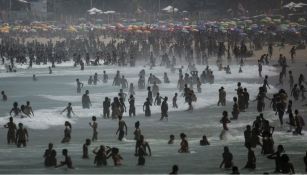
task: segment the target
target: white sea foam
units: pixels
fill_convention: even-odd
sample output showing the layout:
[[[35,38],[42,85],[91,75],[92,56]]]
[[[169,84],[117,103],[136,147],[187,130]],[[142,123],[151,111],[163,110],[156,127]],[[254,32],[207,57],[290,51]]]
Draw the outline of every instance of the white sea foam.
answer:
[[[37,94],[38,97],[44,98],[47,100],[55,101],[54,109],[45,109],[35,110],[35,117],[28,119],[16,119],[18,123],[20,120],[30,128],[37,129],[45,129],[51,126],[58,125],[63,125],[64,121],[67,120],[66,116],[59,113],[65,106],[56,105],[56,101],[67,102],[72,102],[74,111],[79,117],[90,117],[94,115],[99,116],[102,114],[102,106],[104,98],[107,97],[113,98],[119,91],[120,87],[112,87],[112,80],[118,68],[122,74],[126,76],[129,83],[134,83],[135,87],[138,80],[137,75],[140,70],[144,68],[142,65],[134,68],[126,67],[107,66],[91,67],[86,67],[85,71],[80,71],[79,68],[73,68],[70,64],[72,63],[64,63],[61,68],[56,68],[51,75],[49,75],[47,69],[45,69],[48,65],[35,66],[33,69],[27,70],[24,66],[16,73],[1,73],[0,77],[8,77],[12,76],[19,77],[30,77],[34,72],[38,77],[42,76],[53,76],[57,77],[66,76],[70,76],[93,75],[96,71],[100,76],[105,69],[111,78],[106,85],[99,81],[97,86],[91,86],[85,85],[84,89],[91,88],[99,88],[99,92],[90,92],[90,96],[92,103],[92,109],[83,109],[80,105],[81,99],[81,95],[74,94],[76,95],[41,94]],[[227,103],[228,105],[232,104],[232,99],[236,94],[235,87],[236,89],[238,80],[242,82],[242,86],[248,89],[252,101],[258,93],[258,87],[262,85],[262,80],[250,83],[244,81],[258,77],[258,67],[256,66],[247,65],[243,67],[243,73],[238,73],[239,66],[234,65],[231,66],[232,74],[226,74],[225,71],[218,71],[216,66],[209,66],[214,71],[215,79],[215,84],[202,84],[202,93],[196,93],[197,98],[197,102],[193,104],[194,108],[198,109],[217,104],[218,94],[218,89],[222,86],[224,87],[227,93]],[[182,111],[188,108],[188,106],[177,89],[178,74],[170,73],[168,69],[160,67],[156,67],[151,70],[146,70],[146,77],[148,77],[149,73],[152,73],[162,80],[164,72],[168,72],[169,79],[171,80],[171,84],[163,84],[159,85],[160,89],[160,95],[163,97],[168,95],[169,111]],[[135,105],[137,114],[143,115],[143,105],[147,96],[147,91],[143,90],[138,90],[136,88]],[[268,66],[263,66],[263,75],[265,74],[271,76],[277,75],[276,68]],[[179,107],[178,109],[172,108],[172,99],[176,91],[179,95],[177,103]],[[152,106],[151,110],[154,115],[160,113],[160,106]],[[64,81],[65,84],[75,88],[75,78],[72,78],[71,81]],[[6,123],[8,120],[7,116],[0,119],[0,124]],[[230,126],[235,128],[244,126],[247,123],[237,124]],[[211,123],[210,122],[201,126],[195,125],[195,128],[209,126],[210,128]],[[206,68],[203,66],[196,66],[200,73]],[[127,112],[123,114],[127,117],[129,109],[129,105],[126,100]],[[273,86],[269,91],[269,93],[278,91]],[[214,123],[221,116],[212,116],[215,118]],[[194,89],[196,92],[196,85]],[[124,91],[128,94],[127,90]],[[87,81],[83,79],[82,81]]]

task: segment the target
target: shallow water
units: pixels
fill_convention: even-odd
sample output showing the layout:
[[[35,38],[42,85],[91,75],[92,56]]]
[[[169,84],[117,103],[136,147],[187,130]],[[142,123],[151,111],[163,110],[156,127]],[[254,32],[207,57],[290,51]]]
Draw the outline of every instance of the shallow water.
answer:
[[[24,104],[27,100],[31,101],[35,116],[27,119],[15,119],[16,123],[23,122],[29,130],[30,138],[28,147],[24,149],[18,149],[11,145],[6,145],[6,130],[2,128],[0,147],[0,173],[168,173],[173,164],[178,164],[180,168],[180,173],[221,173],[225,171],[218,168],[221,158],[223,146],[228,145],[234,156],[234,163],[241,168],[244,167],[247,157],[247,151],[243,145],[244,140],[243,133],[245,126],[253,121],[257,113],[249,111],[255,111],[255,104],[251,102],[251,109],[239,115],[239,120],[234,122],[229,125],[230,130],[225,141],[219,141],[219,135],[221,131],[221,126],[219,122],[223,110],[231,111],[232,99],[236,94],[235,89],[238,81],[242,81],[242,86],[247,88],[252,100],[258,92],[258,87],[262,84],[262,80],[258,80],[257,66],[244,65],[242,74],[237,73],[239,66],[231,66],[232,74],[228,75],[223,71],[217,71],[217,66],[210,66],[214,71],[215,83],[202,85],[202,93],[196,94],[198,99],[194,106],[196,110],[192,113],[183,111],[188,108],[183,98],[178,98],[179,109],[172,109],[171,99],[176,91],[176,86],[178,75],[170,72],[166,68],[157,67],[151,70],[146,69],[146,79],[151,72],[162,80],[164,72],[168,72],[171,83],[159,85],[161,96],[169,96],[169,106],[170,110],[169,121],[160,122],[160,107],[154,105],[151,109],[154,116],[145,119],[142,107],[148,91],[136,89],[136,108],[137,116],[130,118],[125,114],[124,119],[128,126],[128,136],[124,142],[117,141],[115,133],[117,128],[117,121],[102,119],[102,102],[106,96],[111,97],[116,96],[119,91],[119,87],[112,87],[112,81],[117,69],[127,78],[128,82],[137,86],[137,73],[145,67],[123,68],[102,66],[96,67],[86,67],[84,71],[72,67],[72,63],[66,63],[65,66],[59,66],[53,70],[53,74],[49,76],[47,66],[42,66],[29,70],[24,66],[16,73],[0,73],[0,89],[5,89],[9,101],[0,105],[0,125],[5,124],[8,120],[8,113],[14,101]],[[108,167],[98,168],[93,168],[93,154],[90,160],[81,160],[82,145],[85,139],[91,137],[91,130],[88,124],[92,115],[98,116],[98,135],[99,141],[92,144],[91,149],[101,144],[118,147],[124,159],[122,167],[113,167],[111,159]],[[302,157],[306,148],[306,136],[293,136],[284,132],[288,128],[278,128],[274,135],[275,145],[282,143],[289,150],[290,158],[298,172],[303,172],[303,166]],[[64,168],[54,169],[44,169],[42,156],[49,142],[53,142],[58,153],[57,157],[58,161],[62,160],[60,149],[67,148],[71,155],[76,170],[68,170]],[[138,119],[141,124],[142,132],[152,148],[153,156],[146,159],[146,167],[136,167],[137,159],[134,155],[134,144],[133,136],[134,124]],[[78,116],[69,119],[73,126],[71,144],[60,144],[63,133],[63,124],[67,120],[66,115],[59,112],[64,109],[68,102],[72,102],[74,111]],[[76,94],[76,77],[86,84],[81,93],[88,89],[93,106],[91,109],[84,110],[81,106],[81,94]],[[269,160],[260,154],[260,148],[256,148],[255,152],[257,157],[257,169],[253,173],[273,172],[274,167],[274,161]],[[110,80],[106,85],[99,81],[97,86],[87,84],[88,77],[96,72],[101,76],[104,70],[109,74]],[[188,137],[191,154],[178,154],[179,145],[179,135],[183,131]],[[218,89],[222,86],[226,89],[227,95],[227,107],[217,107]],[[276,68],[268,66],[263,66],[263,75],[276,76],[277,72]],[[272,111],[266,111],[264,116],[278,126],[277,118]],[[203,134],[207,135],[211,145],[204,147],[199,146],[199,141]],[[175,145],[166,145],[170,134],[174,134],[176,138]],[[38,82],[32,82],[32,74],[37,74]],[[271,93],[276,92],[276,88],[272,87],[269,91]],[[198,71],[202,71],[205,67],[197,66]],[[240,172],[249,173],[248,169]],[[21,167],[16,170],[16,166]]]

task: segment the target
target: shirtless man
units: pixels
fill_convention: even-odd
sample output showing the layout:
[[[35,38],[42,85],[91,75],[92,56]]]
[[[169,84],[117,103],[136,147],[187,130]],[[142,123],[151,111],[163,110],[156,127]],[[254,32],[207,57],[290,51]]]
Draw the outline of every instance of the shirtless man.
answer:
[[[116,134],[116,136],[119,132],[118,140],[122,141],[122,140],[125,134],[126,136],[127,134],[127,126],[124,120],[122,120],[122,116],[118,116],[119,120],[118,124],[118,128]],[[125,127],[125,131],[124,129]]]

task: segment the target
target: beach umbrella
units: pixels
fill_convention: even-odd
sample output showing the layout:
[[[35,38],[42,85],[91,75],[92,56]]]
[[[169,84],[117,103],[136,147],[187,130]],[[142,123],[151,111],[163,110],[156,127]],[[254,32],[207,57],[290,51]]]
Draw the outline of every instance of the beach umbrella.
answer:
[[[303,23],[306,21],[304,18],[300,18],[299,17],[298,22]]]
[[[99,14],[103,13],[102,12],[102,10],[100,10],[94,7],[94,8],[89,9],[88,12],[90,15]]]
[[[109,10],[111,11],[106,11],[102,13],[104,14],[115,14],[117,12],[115,11]]]
[[[162,11],[164,11],[168,13],[177,12],[179,11],[179,9],[172,6],[168,6],[162,9]]]
[[[301,3],[297,3],[296,5],[301,6],[307,6],[307,4],[305,3],[299,2]]]
[[[295,7],[294,6],[297,4],[293,2],[290,2],[290,3],[283,6],[283,8],[287,8],[291,9]]]

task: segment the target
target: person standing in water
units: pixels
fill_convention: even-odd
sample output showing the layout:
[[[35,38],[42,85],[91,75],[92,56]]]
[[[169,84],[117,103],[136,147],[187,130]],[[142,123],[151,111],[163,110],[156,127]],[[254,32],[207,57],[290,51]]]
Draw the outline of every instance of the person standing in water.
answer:
[[[144,136],[142,135],[140,135],[140,140],[138,140],[136,141],[135,150],[135,156],[139,156],[140,152],[138,151],[142,151],[141,155],[142,154],[146,156],[148,155],[150,156],[152,155],[151,153],[151,149],[147,141],[144,140]],[[149,153],[149,154],[145,151],[148,149]]]
[[[247,143],[248,153],[248,160],[244,168],[250,169],[253,170],[256,168],[256,158],[253,150],[252,150],[250,145],[248,144]]]
[[[92,104],[91,103],[89,96],[89,90],[86,90],[85,94],[82,96],[82,105],[83,109],[87,108],[88,110]]]
[[[12,113],[14,113],[14,117],[19,116],[19,115],[22,111],[21,110],[18,106],[18,104],[19,103],[15,102],[13,103],[13,107],[10,112],[10,116],[12,117]]]
[[[96,73],[94,74],[93,83],[95,85],[97,85],[98,79],[98,74]]]
[[[6,102],[8,100],[7,96],[4,91],[1,91],[2,99],[2,101]]]
[[[233,156],[231,152],[230,152],[228,147],[226,145],[224,148],[224,153],[222,155],[223,159],[220,165],[220,169],[221,168],[224,166],[225,169],[229,169],[229,168],[233,167],[233,161],[232,163],[233,157]]]
[[[135,123],[135,127],[134,136],[134,140],[138,141],[139,139],[140,141],[141,131],[140,126],[140,122],[138,121],[136,122]]]
[[[52,74],[52,70],[50,66],[48,67],[49,71],[49,74]]]
[[[143,106],[143,111],[145,112],[145,116],[147,117],[151,116],[151,110],[150,109],[151,103],[149,99],[150,98],[146,98],[146,101]]]
[[[77,87],[77,93],[81,93],[81,88],[83,88],[84,84],[79,81],[79,79],[76,79]]]
[[[220,139],[223,140],[223,138],[226,132],[229,130],[227,124],[231,122],[228,118],[228,113],[227,111],[223,111],[223,116],[221,120],[220,119],[220,123],[223,125],[223,129],[220,135]]]
[[[130,95],[130,98],[128,99],[129,105],[129,117],[134,116],[134,118],[136,114],[135,109],[135,99],[133,95]]]
[[[61,114],[66,111],[67,111],[67,117],[69,118],[73,117],[70,115],[72,114],[76,115],[73,110],[71,106],[71,103],[69,102],[67,107],[61,112]]]
[[[106,71],[103,71],[103,83],[107,83],[108,81],[108,74],[107,76]]]
[[[237,102],[237,97],[234,97],[233,100],[234,102],[232,114],[233,117],[230,119],[234,120],[237,120],[240,112],[239,106]]]
[[[64,137],[61,142],[62,143],[69,143],[69,142],[71,138],[71,133],[72,127],[70,123],[71,122],[65,121],[65,125],[64,123],[65,128],[64,133]]]
[[[26,142],[27,142],[29,137],[28,132],[26,128],[24,128],[22,123],[19,123],[18,125],[19,127],[16,133],[16,143],[18,148],[22,147],[20,146],[23,145],[23,147],[26,147]]]
[[[151,87],[148,87],[147,90],[148,90],[148,94],[147,98],[149,99],[150,104],[152,104],[153,100],[153,94],[151,90]]]
[[[280,173],[281,171],[281,154],[285,151],[283,146],[282,145],[278,145],[277,150],[276,152],[272,154],[267,157],[268,159],[272,159],[275,160],[275,171],[273,172],[277,173]]]
[[[92,139],[93,143],[95,141],[97,141],[97,137],[98,133],[97,131],[98,125],[96,121],[96,116],[92,116],[92,123],[90,122],[89,124],[92,129],[93,129],[93,134]]]
[[[106,166],[107,164],[107,155],[110,150],[109,148],[107,151],[106,150],[106,149],[104,145],[102,145],[98,148],[100,149],[97,151],[98,147],[96,147],[93,151],[94,155],[95,153],[95,157],[94,164],[98,167],[99,167],[103,165]],[[110,147],[106,147],[108,148]]]
[[[5,126],[4,124],[4,128],[8,128],[7,137],[7,143],[9,144],[13,143],[16,144],[15,134],[17,129],[17,127],[15,123],[13,121],[13,117],[11,117],[10,116],[9,121]]]
[[[105,118],[109,118],[110,114],[110,105],[111,107],[110,99],[107,97],[105,97],[105,101],[103,103],[103,117]]]
[[[72,169],[74,169],[72,163],[71,157],[69,156],[68,155],[68,151],[67,149],[63,149],[62,152],[62,154],[64,157],[65,158],[64,161],[61,161],[60,165],[57,165],[56,168],[61,167],[65,165],[67,165],[67,168]]]
[[[119,134],[118,136],[118,140],[122,141],[122,140],[124,137],[124,135],[127,135],[127,126],[124,120],[122,120],[122,116],[120,116],[122,115],[118,116],[119,121],[118,124],[118,128],[116,134],[116,135]]]
[[[178,94],[176,92],[175,95],[173,98],[173,108],[178,108],[177,101]]]
[[[144,136],[142,134],[140,137],[140,140],[136,141],[135,152],[135,156],[138,156],[138,165],[142,165],[141,166],[145,165],[145,156],[147,156],[148,155],[146,151],[147,148],[149,152],[149,156],[151,156],[151,150],[149,144],[144,140]]]
[[[221,87],[219,90],[219,100],[217,104],[219,107],[220,103],[223,107],[224,106],[226,105],[226,93],[224,89],[224,87]]]
[[[88,151],[88,150],[89,145],[90,147],[91,141],[90,139],[86,139],[85,143],[83,145],[83,149],[82,147],[83,152],[82,159],[88,159],[89,158]]]
[[[31,106],[29,100],[28,102],[27,100],[26,105],[23,112],[27,115],[30,116],[30,115],[34,116],[34,113]]]
[[[259,77],[262,77],[262,62],[261,64],[260,60],[258,60],[258,67]]]
[[[44,159],[44,164],[47,168],[48,167],[56,166],[57,162],[56,157],[55,159],[56,153],[56,152],[53,148],[53,144],[51,143],[48,144],[48,149],[45,150],[44,156],[43,156],[45,160]]]
[[[161,116],[160,120],[163,120],[165,117],[168,121],[168,104],[167,101],[168,99],[169,98],[165,97],[162,103],[161,108]]]
[[[33,81],[37,81],[38,80],[35,74],[33,74],[32,79]]]
[[[157,93],[157,94],[154,101],[154,105],[160,106],[161,104],[162,96],[161,98],[160,93]]]
[[[180,148],[178,151],[180,153],[189,153],[189,148],[188,141],[186,139],[186,135],[183,133],[181,133],[180,136],[181,139]]]

